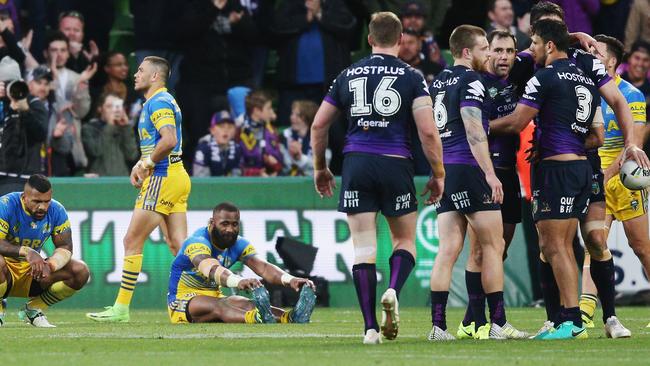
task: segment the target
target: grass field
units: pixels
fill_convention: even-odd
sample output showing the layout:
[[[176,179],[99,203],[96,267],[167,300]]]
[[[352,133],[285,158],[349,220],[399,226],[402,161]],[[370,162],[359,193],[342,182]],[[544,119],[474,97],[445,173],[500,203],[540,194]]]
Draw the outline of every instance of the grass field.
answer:
[[[441,343],[428,342],[425,337],[430,328],[428,308],[401,308],[402,322],[398,339],[375,346],[362,346],[362,323],[358,309],[316,309],[310,325],[232,325],[220,324],[170,325],[164,311],[133,311],[129,324],[98,324],[85,319],[83,310],[49,310],[48,319],[59,327],[52,329],[38,329],[19,322],[14,312],[7,315],[7,324],[0,329],[0,365],[208,365],[339,365],[478,365],[646,365],[650,364],[650,328],[645,328],[650,318],[650,308],[619,308],[619,318],[633,331],[633,338],[613,340],[604,337],[602,325],[590,330],[589,340],[563,341],[461,341]],[[518,308],[508,310],[509,320],[518,327],[535,332],[543,321],[543,309]],[[455,327],[462,317],[462,309],[451,309],[448,315],[450,327]]]

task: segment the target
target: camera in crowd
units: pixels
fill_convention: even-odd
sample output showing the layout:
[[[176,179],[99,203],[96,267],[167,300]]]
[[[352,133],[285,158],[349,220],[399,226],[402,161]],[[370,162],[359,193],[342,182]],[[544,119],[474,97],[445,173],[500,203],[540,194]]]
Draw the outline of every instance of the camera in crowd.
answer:
[[[28,84],[24,81],[19,79],[17,80],[12,80],[4,81],[6,88],[6,93],[11,99],[16,100],[21,100],[27,98],[29,91]]]

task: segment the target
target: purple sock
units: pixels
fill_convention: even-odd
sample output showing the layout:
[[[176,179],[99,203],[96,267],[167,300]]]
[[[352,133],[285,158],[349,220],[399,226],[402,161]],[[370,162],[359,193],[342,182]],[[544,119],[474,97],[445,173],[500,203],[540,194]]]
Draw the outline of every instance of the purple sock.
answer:
[[[487,323],[487,320],[485,316],[485,296],[481,281],[481,272],[472,272],[465,270],[465,278],[468,295],[468,305],[462,325],[467,326],[473,321],[475,322],[475,327],[477,328]]]
[[[376,289],[377,281],[375,264],[365,263],[357,264],[352,267],[352,272],[358,299],[364,320],[364,333],[371,328],[379,331],[375,310],[376,302]]]
[[[446,308],[449,292],[447,291],[431,291],[431,308],[432,324],[439,327],[443,330],[447,330],[446,319]]]
[[[573,322],[574,326],[582,328],[583,326],[582,319],[579,307],[566,308],[562,307],[558,319],[559,324],[555,324],[557,328],[561,323],[568,321]]]
[[[552,268],[550,264],[540,260],[539,271],[540,279],[540,283],[545,304],[545,307],[547,315],[547,320],[555,322],[560,310],[560,296],[558,287],[554,277]]]
[[[490,321],[500,326],[504,326],[507,321],[503,296],[503,291],[499,291],[487,294],[486,294],[490,315]]]
[[[605,261],[597,261],[592,258],[590,268],[590,272],[597,289],[603,312],[603,323],[610,317],[616,315],[615,308],[615,291],[614,276],[615,272],[614,270],[613,257]]]
[[[415,265],[415,260],[412,254],[405,250],[399,250],[394,251],[389,259],[390,269],[390,283],[388,287],[395,289],[398,299],[402,288]]]

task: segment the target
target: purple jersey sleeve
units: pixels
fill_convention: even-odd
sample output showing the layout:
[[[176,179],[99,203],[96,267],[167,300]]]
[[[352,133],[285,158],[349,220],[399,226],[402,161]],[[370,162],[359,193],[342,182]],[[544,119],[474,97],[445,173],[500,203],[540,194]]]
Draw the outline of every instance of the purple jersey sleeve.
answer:
[[[460,107],[475,107],[482,108],[485,94],[485,88],[478,73],[472,71],[465,74],[462,80],[460,90]]]
[[[324,98],[324,101],[328,102],[330,104],[340,109],[343,103],[340,100],[340,94],[339,90],[340,86],[340,80],[338,79],[341,79],[340,74],[332,83],[327,94]]]
[[[544,84],[544,79],[543,75],[544,68],[541,72],[536,73],[526,84],[522,98],[520,98],[519,103],[539,110],[545,98],[545,91],[547,87],[548,82]]]

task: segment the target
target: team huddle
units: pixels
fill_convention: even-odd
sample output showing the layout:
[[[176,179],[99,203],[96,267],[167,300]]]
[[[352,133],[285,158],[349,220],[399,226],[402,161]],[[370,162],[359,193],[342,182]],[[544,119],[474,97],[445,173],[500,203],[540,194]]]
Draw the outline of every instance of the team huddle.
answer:
[[[586,327],[592,327],[597,298],[602,303],[605,334],[613,339],[632,336],[616,316],[614,302],[614,264],[606,243],[608,229],[614,219],[622,221],[630,243],[646,270],[650,270],[648,258],[647,198],[644,190],[629,190],[618,177],[621,163],[630,160],[646,173],[650,163],[641,148],[646,126],[644,95],[615,73],[622,60],[623,45],[612,37],[568,33],[560,6],[542,1],[531,9],[532,44],[528,50],[517,54],[516,38],[508,32],[494,31],[488,35],[478,27],[463,25],[453,30],[449,41],[454,63],[427,85],[422,76],[396,58],[402,25],[392,13],[376,13],[370,22],[368,40],[374,53],[343,71],[335,80],[317,114],[312,129],[316,191],[322,196],[332,196],[335,181],[324,163],[328,129],[341,113],[349,121],[338,210],[347,213],[356,258],[352,271],[364,322],[364,344],[380,344],[382,339],[396,339],[399,327],[399,294],[415,263],[416,192],[412,180],[410,137],[415,127],[432,172],[424,193],[431,192],[425,203],[436,205],[440,245],[431,274],[431,341],[462,339],[571,339],[588,337]],[[510,323],[504,304],[504,262],[517,223],[522,222],[520,186],[516,165],[520,134],[531,122],[535,125],[534,141],[528,158],[531,163],[532,214],[539,236],[541,284],[548,319],[534,335],[519,330]],[[465,274],[469,302],[465,315],[454,335],[447,326],[446,309],[453,268],[468,234],[471,247]],[[388,288],[381,297],[382,321],[376,319],[376,215],[380,210],[389,223],[393,248]],[[579,227],[588,254],[580,297],[579,275],[572,244]]]
[[[399,294],[416,263],[415,234],[418,201],[414,181],[411,138],[416,132],[432,172],[425,188],[426,204],[436,205],[440,244],[430,277],[432,327],[427,340],[482,339],[562,339],[587,338],[587,328],[592,327],[597,298],[601,301],[605,334],[613,339],[632,336],[615,315],[613,258],[606,245],[608,229],[614,219],[622,222],[630,243],[648,273],[650,265],[646,190],[629,190],[618,177],[621,164],[632,159],[643,169],[650,168],[647,156],[640,150],[647,125],[644,95],[615,73],[622,60],[623,46],[613,37],[568,33],[559,6],[541,1],[531,10],[532,46],[518,55],[515,36],[498,30],[486,35],[482,29],[467,25],[457,27],[450,36],[450,48],[455,63],[428,85],[422,75],[397,58],[403,26],[393,13],[375,13],[370,23],[368,39],[373,54],[343,70],[333,83],[315,117],[311,132],[315,188],[320,197],[332,197],[336,185],[325,159],[329,127],[342,115],[348,123],[338,210],[347,214],[355,254],[352,274],[364,322],[364,345],[395,339],[399,331]],[[258,256],[254,245],[239,235],[240,213],[232,203],[217,204],[207,225],[188,236],[186,213],[191,184],[181,161],[181,111],[165,88],[170,66],[160,57],[146,57],[135,75],[135,88],[147,97],[138,126],[143,157],[132,170],[130,181],[140,191],[124,242],[125,253],[121,284],[114,305],[86,317],[99,322],[129,322],[129,307],[142,265],[143,242],[159,226],[173,254],[167,300],[171,323],[214,322],[241,323],[308,323],[316,303],[315,286],[309,279],[294,277]],[[53,327],[43,313],[48,307],[71,296],[88,282],[90,271],[83,262],[73,259],[70,226],[64,207],[52,198],[52,188],[46,177],[33,175],[23,190],[0,197],[0,297],[29,297],[19,316],[36,327]],[[539,236],[541,277],[547,320],[535,335],[517,329],[508,319],[504,301],[504,261],[517,224],[522,222],[520,184],[516,167],[519,134],[532,120],[536,126],[531,154],[532,214]],[[446,310],[453,269],[468,234],[470,247],[465,274],[469,303],[455,334],[447,327]],[[391,232],[392,250],[387,290],[381,295],[382,320],[376,319],[377,212],[385,215]],[[228,269],[240,261],[269,284],[288,286],[301,294],[295,307],[288,311],[270,306],[269,294],[259,279],[239,277]],[[579,228],[590,262],[580,285],[572,242]],[[251,298],[223,295],[222,286],[252,292]],[[56,250],[45,260],[39,251],[50,236]],[[0,307],[0,326],[5,322],[4,300]]]

